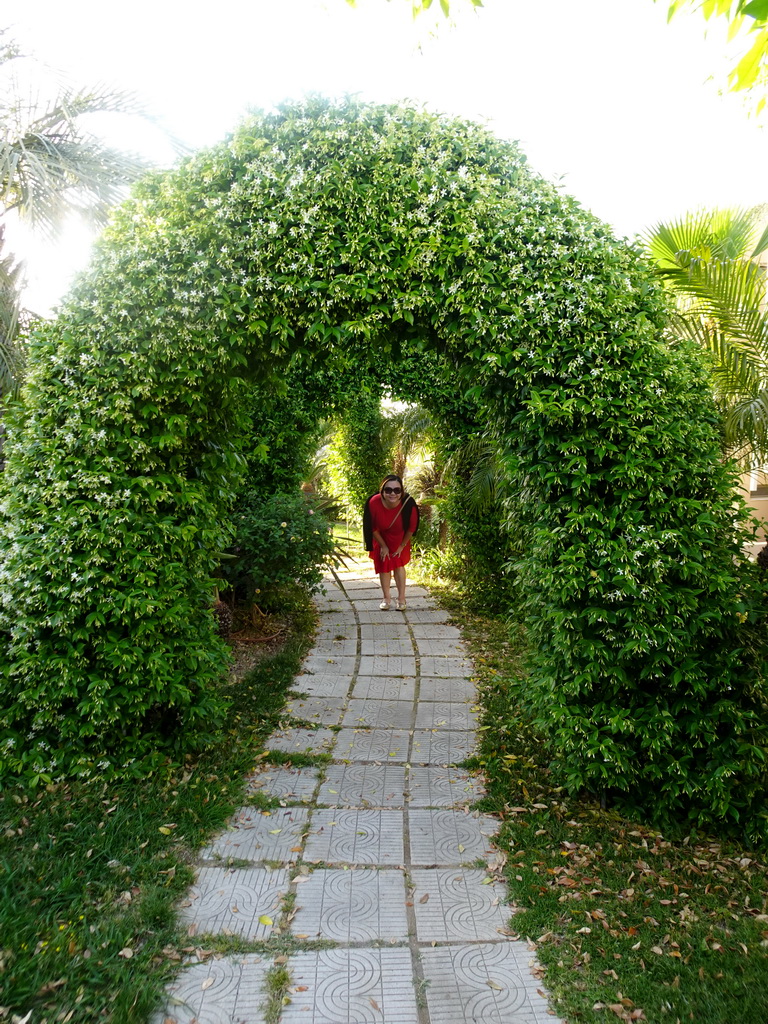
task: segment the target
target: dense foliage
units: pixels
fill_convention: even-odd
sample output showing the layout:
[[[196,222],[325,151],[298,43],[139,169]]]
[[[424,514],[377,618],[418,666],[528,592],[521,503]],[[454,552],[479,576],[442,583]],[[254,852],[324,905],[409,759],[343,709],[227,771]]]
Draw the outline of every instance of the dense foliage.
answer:
[[[351,387],[344,408],[339,411],[340,422],[328,447],[327,460],[327,471],[331,492],[345,509],[346,518],[359,525],[362,521],[362,510],[365,500],[378,490],[382,479],[390,471],[383,442],[384,419],[381,409],[381,397],[378,390],[364,384]]]
[[[472,125],[409,110],[311,101],[248,120],[231,140],[144,184],[122,210],[59,320],[39,341],[26,393],[25,424],[10,437],[3,506],[0,630],[4,631],[1,728],[12,743],[25,735],[24,755],[42,774],[54,771],[46,744],[91,748],[90,736],[132,754],[153,714],[171,713],[189,728],[209,716],[210,693],[224,663],[210,614],[211,572],[231,533],[230,510],[245,469],[235,438],[247,427],[239,376],[270,393],[290,365],[321,373],[337,359],[412,360],[435,351],[499,442],[522,553],[516,571],[526,587],[526,613],[533,649],[528,692],[564,784],[613,790],[681,815],[749,817],[749,827],[761,831],[766,720],[757,669],[746,647],[761,597],[739,566],[742,512],[734,505],[731,471],[719,461],[717,413],[693,354],[668,351],[662,340],[665,300],[639,256],[562,193],[530,172],[517,148]]]
[[[334,545],[328,522],[301,493],[271,493],[260,490],[248,490],[239,496],[233,515],[235,533],[232,560],[225,560],[221,571],[234,589],[237,599],[260,602],[260,594],[272,588],[297,582],[313,587],[321,582],[324,564],[333,553]]]

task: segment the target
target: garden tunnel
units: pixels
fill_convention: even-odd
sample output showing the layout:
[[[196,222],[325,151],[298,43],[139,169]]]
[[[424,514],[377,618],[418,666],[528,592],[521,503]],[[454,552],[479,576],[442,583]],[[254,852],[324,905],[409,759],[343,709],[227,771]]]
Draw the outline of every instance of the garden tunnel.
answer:
[[[404,398],[430,397],[448,410],[464,401],[495,442],[516,497],[513,518],[521,537],[519,565],[532,653],[526,693],[565,783],[629,790],[650,783],[666,791],[670,804],[688,799],[691,775],[718,759],[709,803],[729,804],[736,775],[742,793],[758,780],[743,751],[762,743],[754,718],[755,668],[744,655],[745,584],[738,571],[740,528],[734,521],[732,474],[720,459],[717,420],[702,370],[689,353],[671,350],[664,341],[665,302],[636,252],[568,197],[530,171],[518,149],[476,126],[405,108],[326,103],[318,98],[248,119],[228,141],[138,185],[101,240],[91,266],[35,344],[21,412],[10,432],[3,485],[1,729],[4,770],[57,774],[56,764],[93,773],[100,758],[116,765],[157,746],[160,723],[194,737],[216,724],[215,685],[225,661],[210,613],[211,573],[228,537],[228,511],[242,473],[236,442],[244,428],[243,390],[274,396],[295,369],[328,385],[387,365]],[[419,377],[420,363],[445,370],[444,382]]]

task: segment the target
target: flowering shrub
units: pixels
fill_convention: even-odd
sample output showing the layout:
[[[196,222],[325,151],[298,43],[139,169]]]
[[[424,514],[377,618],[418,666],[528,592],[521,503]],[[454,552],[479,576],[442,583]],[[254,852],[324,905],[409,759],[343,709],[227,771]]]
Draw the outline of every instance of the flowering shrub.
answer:
[[[139,186],[106,233],[92,265],[32,354],[22,422],[10,426],[0,512],[0,734],[43,776],[54,759],[78,757],[94,743],[127,753],[157,742],[176,725],[192,737],[216,719],[215,683],[224,669],[224,651],[213,635],[211,575],[232,534],[229,516],[244,470],[237,438],[247,425],[238,376],[248,377],[275,399],[291,366],[332,377],[338,366],[369,372],[371,352],[390,362],[435,351],[500,444],[516,508],[509,510],[533,651],[526,697],[551,747],[553,768],[566,786],[606,789],[683,819],[736,819],[761,834],[768,721],[758,667],[745,653],[745,631],[761,615],[759,588],[739,573],[744,515],[733,498],[733,474],[720,460],[717,418],[703,372],[691,353],[666,348],[664,299],[639,255],[555,187],[530,172],[518,148],[475,126],[408,109],[310,101],[250,119],[226,142]],[[484,527],[466,540],[492,547],[493,533]]]
[[[223,561],[223,573],[239,595],[259,603],[261,593],[284,583],[298,582],[311,587],[319,584],[323,574],[323,565],[334,551],[334,544],[327,520],[311,506],[311,502],[300,494],[266,494],[262,491],[250,490],[240,497],[233,514],[235,537],[232,552],[236,558]]]

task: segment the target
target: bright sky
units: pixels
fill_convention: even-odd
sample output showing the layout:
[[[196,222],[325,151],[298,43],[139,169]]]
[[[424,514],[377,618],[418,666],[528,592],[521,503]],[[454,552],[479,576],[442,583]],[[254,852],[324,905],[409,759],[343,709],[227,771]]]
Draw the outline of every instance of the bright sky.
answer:
[[[197,0],[68,0],[28,0],[15,6],[12,34],[40,57],[83,84],[105,82],[140,92],[172,131],[194,147],[215,143],[231,130],[248,107],[265,108],[312,91],[333,97],[351,93],[375,101],[409,101],[427,108],[482,121],[502,137],[518,140],[535,170],[556,181],[623,235],[632,235],[655,222],[704,205],[751,205],[767,201],[768,131],[750,117],[740,97],[720,94],[711,75],[722,75],[725,65],[724,27],[712,22],[707,39],[700,17],[680,17],[666,24],[667,0],[488,0],[481,10],[472,10],[466,0],[452,0],[455,25],[430,15],[413,21],[407,0],[359,0],[355,10],[343,0],[218,0],[204,5]],[[88,255],[82,235],[72,231],[58,250],[37,251],[28,303],[40,311],[61,293],[72,267]]]

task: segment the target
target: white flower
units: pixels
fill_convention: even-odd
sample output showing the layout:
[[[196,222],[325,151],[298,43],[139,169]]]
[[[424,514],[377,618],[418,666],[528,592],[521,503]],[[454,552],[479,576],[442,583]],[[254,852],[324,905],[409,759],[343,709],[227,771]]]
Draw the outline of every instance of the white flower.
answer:
[[[287,522],[283,522],[280,524],[282,528],[286,528],[287,526]]]

